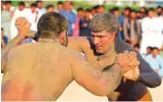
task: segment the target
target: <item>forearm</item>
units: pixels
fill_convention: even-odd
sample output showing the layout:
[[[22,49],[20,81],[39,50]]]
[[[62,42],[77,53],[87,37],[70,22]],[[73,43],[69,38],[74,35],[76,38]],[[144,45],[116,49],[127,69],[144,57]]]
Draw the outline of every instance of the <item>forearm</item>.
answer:
[[[102,74],[102,78],[108,81],[107,86],[108,86],[107,89],[108,93],[107,91],[108,94],[107,95],[114,91],[120,84],[122,77],[122,69],[120,65],[116,64],[112,65],[114,66],[108,66],[104,68]]]
[[[140,82],[149,87],[153,88],[159,86],[161,83],[161,79],[158,75],[158,74],[154,72],[149,72],[151,73],[141,73],[139,79]]]

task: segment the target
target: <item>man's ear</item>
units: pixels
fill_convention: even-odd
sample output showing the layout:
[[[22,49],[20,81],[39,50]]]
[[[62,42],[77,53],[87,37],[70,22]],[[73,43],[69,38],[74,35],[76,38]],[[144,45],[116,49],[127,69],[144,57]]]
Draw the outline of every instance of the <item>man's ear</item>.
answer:
[[[65,31],[63,32],[61,32],[59,36],[59,43],[64,46],[68,45],[67,44],[67,36]]]

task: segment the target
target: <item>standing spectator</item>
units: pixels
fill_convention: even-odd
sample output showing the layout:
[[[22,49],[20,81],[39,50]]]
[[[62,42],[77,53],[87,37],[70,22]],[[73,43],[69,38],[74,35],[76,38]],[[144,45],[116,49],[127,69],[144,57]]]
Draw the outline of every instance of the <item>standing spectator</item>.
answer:
[[[142,27],[141,25],[142,29],[142,34],[141,49],[141,53],[146,53],[146,48],[149,46],[161,48],[163,43],[162,30],[162,26],[157,26],[158,24],[162,25],[163,23],[160,22],[157,18],[155,12],[153,8],[149,8],[148,12],[148,16],[143,19],[141,23]]]
[[[1,5],[3,5],[5,9],[2,9],[1,14],[1,25],[4,29],[5,27],[4,31],[6,35],[9,39],[10,41],[11,39],[11,34],[10,30],[12,15],[13,17],[14,7],[12,5],[11,1],[5,1],[4,4]]]
[[[42,12],[37,8],[37,4],[36,3],[33,3],[32,2],[31,7],[28,11],[28,13],[27,18],[31,25],[31,28],[29,28],[33,31],[37,31],[37,24],[39,20],[39,19],[42,15]]]
[[[84,12],[83,8],[78,8],[77,11],[77,20],[76,21],[74,30],[73,35],[74,36],[76,37],[79,36],[80,30],[80,26],[79,28],[80,21],[83,17],[84,16]]]
[[[146,56],[152,53],[153,47],[149,46],[146,48],[146,52],[145,56]]]
[[[63,2],[62,1],[58,1],[57,4],[57,11],[60,12],[63,8]]]
[[[28,14],[29,16],[28,11],[29,10],[25,8],[25,3],[21,1],[20,3],[19,1],[18,9],[15,10],[13,17],[11,21],[11,31],[10,29],[11,33],[11,39],[15,37],[16,36],[18,32],[16,27],[15,24],[15,20],[20,17],[25,17],[26,19]],[[31,17],[31,16],[30,15],[30,17]]]
[[[65,1],[64,4],[64,9],[59,12],[68,20],[68,36],[72,36],[75,24],[76,20],[76,15],[71,9],[71,4],[70,3],[72,2],[68,1]]]
[[[148,62],[155,72],[159,74],[159,76],[163,78],[163,58],[161,58],[161,56],[159,54],[159,49],[156,47],[154,47],[152,51],[152,54],[149,55],[145,57],[145,60]]]
[[[97,8],[97,13],[104,13],[105,12],[104,5],[98,5]]]
[[[125,40],[124,35],[124,28],[123,30],[124,26],[123,28],[125,22],[129,21],[128,20],[128,19],[130,12],[130,7],[128,7],[124,8],[124,10],[122,12],[122,14],[119,19],[120,25],[120,31],[121,31],[123,35],[122,34],[120,39],[122,40]]]
[[[119,27],[119,29],[118,37],[121,41],[122,40],[124,39],[123,32],[123,21],[121,20],[123,20],[119,13],[119,8],[118,7],[114,7],[111,12],[112,12],[115,17],[117,17],[119,24],[120,29]]]
[[[70,7],[72,11],[76,14],[77,14],[77,12],[75,8],[75,6],[73,2],[70,2]]]
[[[36,0],[37,8],[39,8],[39,10],[40,10],[42,14],[46,13],[46,10],[43,6],[43,1],[39,0],[37,2]]]
[[[141,32],[139,31],[141,30],[139,22],[138,23],[136,16],[137,18],[136,13],[133,9],[131,12],[130,10],[130,16],[128,20],[124,23],[124,30],[125,40],[129,40],[130,41],[132,46],[133,46],[138,43],[140,36]]]
[[[5,29],[1,28],[1,48],[5,46],[8,42],[8,38],[5,34],[4,36],[4,30]]]
[[[54,12],[54,6],[50,4],[51,5],[47,5],[46,7],[46,11],[49,12]]]
[[[143,18],[147,16],[147,11],[146,7],[142,7],[141,6],[140,11],[142,15],[142,19]]]
[[[89,26],[90,22],[90,18],[91,10],[90,9],[86,9],[85,12],[84,18],[80,20],[80,36],[91,36],[91,32]]]
[[[157,16],[161,16],[162,11],[162,7],[161,6],[157,6],[157,10],[156,8],[157,12]]]

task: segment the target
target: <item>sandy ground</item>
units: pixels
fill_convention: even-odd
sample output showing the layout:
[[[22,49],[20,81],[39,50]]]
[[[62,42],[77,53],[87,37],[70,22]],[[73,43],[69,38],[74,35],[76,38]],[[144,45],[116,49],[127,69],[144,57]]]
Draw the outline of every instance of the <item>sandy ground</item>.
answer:
[[[60,97],[59,97],[58,101],[107,101],[107,98],[105,97],[101,97],[94,95],[86,90],[82,87],[78,85],[74,80],[66,89]],[[149,88],[149,89],[152,95],[153,101],[163,101],[163,81],[162,79],[162,83],[159,87],[155,88],[150,89],[152,88]]]
[[[106,97],[102,97],[94,95],[86,90],[75,82],[74,80],[66,89],[63,93],[59,98],[57,101],[82,101],[86,102],[95,101],[101,102],[99,101],[104,102],[104,101],[106,102],[107,100],[107,98]],[[149,89],[152,95],[153,101],[163,101],[163,81],[162,79],[162,83],[159,87],[155,88],[150,89],[152,88],[149,88]],[[1,73],[1,82],[2,80],[2,76],[3,76]]]

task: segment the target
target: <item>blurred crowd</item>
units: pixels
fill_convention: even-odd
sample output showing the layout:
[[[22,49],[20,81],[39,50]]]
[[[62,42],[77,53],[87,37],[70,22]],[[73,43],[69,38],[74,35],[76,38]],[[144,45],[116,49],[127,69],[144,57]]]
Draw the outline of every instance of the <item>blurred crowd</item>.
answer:
[[[119,32],[116,36],[121,40],[125,41],[127,43],[136,50],[140,52],[145,59],[160,76],[163,76],[163,41],[163,7],[159,6],[155,7],[157,8],[152,8],[140,7],[139,10],[135,10],[129,7],[125,7],[122,11],[119,7],[115,7],[108,11],[105,10],[105,6],[103,5],[96,5],[91,8],[89,8],[85,9],[81,7],[75,8],[75,4],[73,2],[69,1],[58,1],[57,4],[48,4],[45,8],[44,2],[46,1],[36,1],[31,3],[30,6],[26,6],[25,2],[21,1],[21,3],[20,1],[17,8],[13,6],[11,1],[1,1],[1,47],[3,47],[12,39],[18,34],[18,32],[15,25],[15,20],[19,17],[23,17],[27,18],[31,25],[31,30],[33,31],[37,31],[37,24],[39,20],[39,19],[44,13],[51,12],[58,12],[65,16],[69,23],[68,34],[68,36],[72,36],[76,37],[81,36],[91,36],[91,32],[89,26],[90,21],[92,18],[96,13],[109,12],[116,16],[117,17],[119,24]],[[33,40],[29,39],[25,42],[33,42],[31,41]]]

